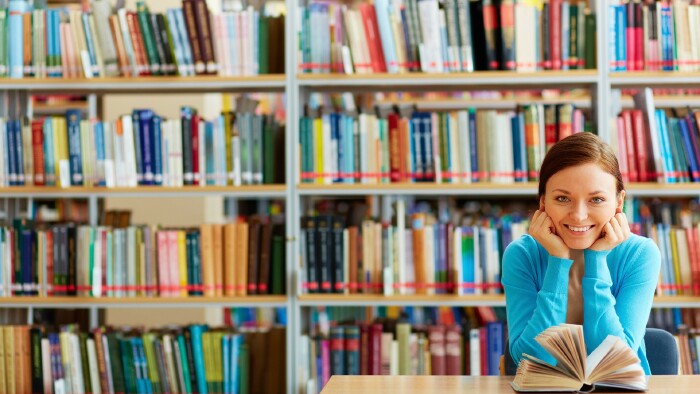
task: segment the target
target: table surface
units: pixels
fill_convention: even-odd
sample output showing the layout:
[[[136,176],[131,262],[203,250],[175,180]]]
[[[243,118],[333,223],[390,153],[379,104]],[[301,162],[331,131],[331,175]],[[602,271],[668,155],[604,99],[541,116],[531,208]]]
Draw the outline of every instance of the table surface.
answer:
[[[459,393],[515,393],[510,384],[513,378],[512,376],[485,376],[481,377],[461,376],[332,376],[322,391],[322,394],[349,394],[372,393],[436,393],[440,394]],[[700,375],[679,375],[677,376],[650,376],[648,392],[700,393]],[[604,391],[596,391],[596,393],[604,393]]]

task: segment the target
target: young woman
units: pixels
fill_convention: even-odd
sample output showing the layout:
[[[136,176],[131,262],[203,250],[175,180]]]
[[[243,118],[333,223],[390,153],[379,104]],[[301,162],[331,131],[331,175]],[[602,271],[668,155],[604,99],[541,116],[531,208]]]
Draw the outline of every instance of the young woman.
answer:
[[[563,323],[582,324],[588,353],[592,351],[609,335],[619,336],[636,352],[647,375],[650,373],[643,339],[660,271],[660,252],[652,240],[631,234],[628,222],[622,210],[625,193],[617,159],[611,148],[592,133],[577,133],[555,144],[546,155],[541,166],[538,192],[539,209],[533,214],[528,234],[511,243],[504,251],[502,277],[506,298],[510,352],[517,366],[524,352],[551,363],[556,362],[534,339],[548,327]]]

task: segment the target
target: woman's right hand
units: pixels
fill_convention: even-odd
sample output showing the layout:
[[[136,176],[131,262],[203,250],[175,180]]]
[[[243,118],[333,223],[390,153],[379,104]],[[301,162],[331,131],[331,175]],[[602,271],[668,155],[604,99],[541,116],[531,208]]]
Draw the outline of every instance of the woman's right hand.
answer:
[[[564,259],[570,259],[570,251],[562,239],[557,234],[553,223],[551,219],[544,210],[537,210],[533,216],[529,228],[529,234],[545,248],[550,255],[556,257]]]

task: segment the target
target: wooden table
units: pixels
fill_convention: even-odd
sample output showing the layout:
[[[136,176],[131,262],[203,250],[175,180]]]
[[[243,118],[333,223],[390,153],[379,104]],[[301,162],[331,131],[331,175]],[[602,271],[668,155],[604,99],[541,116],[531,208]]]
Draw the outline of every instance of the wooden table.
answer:
[[[353,394],[376,393],[435,393],[440,394],[461,393],[515,393],[510,384],[513,378],[512,376],[487,376],[481,377],[459,376],[333,376],[322,390],[322,394]],[[700,393],[700,375],[681,375],[677,376],[650,376],[648,392],[653,393],[659,392],[678,393]]]

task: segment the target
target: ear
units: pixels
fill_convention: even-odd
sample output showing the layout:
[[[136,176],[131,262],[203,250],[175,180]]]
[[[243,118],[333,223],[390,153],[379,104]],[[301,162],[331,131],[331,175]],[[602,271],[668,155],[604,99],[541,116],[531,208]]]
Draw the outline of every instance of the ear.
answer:
[[[616,214],[618,213],[622,213],[624,205],[625,194],[626,194],[624,190],[622,190],[619,195],[618,198],[616,209]]]
[[[544,196],[541,196],[539,202],[539,209],[540,211],[544,211],[545,209],[544,200],[545,202]]]

